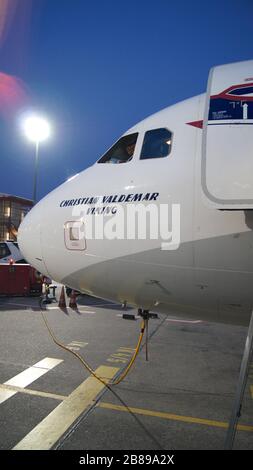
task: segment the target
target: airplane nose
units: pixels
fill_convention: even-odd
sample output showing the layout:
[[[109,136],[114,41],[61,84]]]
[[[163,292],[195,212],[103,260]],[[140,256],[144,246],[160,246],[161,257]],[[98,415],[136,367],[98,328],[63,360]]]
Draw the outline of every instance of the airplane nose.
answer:
[[[18,232],[18,241],[19,247],[24,257],[28,262],[40,272],[48,276],[47,269],[43,260],[41,241],[42,234],[43,212],[43,207],[39,202],[25,217],[20,226]]]

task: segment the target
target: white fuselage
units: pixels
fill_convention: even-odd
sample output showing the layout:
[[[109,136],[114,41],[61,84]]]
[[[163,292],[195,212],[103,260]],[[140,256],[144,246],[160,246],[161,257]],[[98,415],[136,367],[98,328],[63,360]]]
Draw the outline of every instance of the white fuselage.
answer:
[[[124,164],[114,164],[96,163],[56,189],[38,203],[24,219],[19,232],[19,244],[26,259],[41,272],[64,284],[83,292],[159,312],[176,312],[181,315],[209,320],[241,324],[247,324],[252,306],[253,256],[253,215],[251,210],[220,210],[208,206],[203,197],[201,185],[201,155],[202,129],[189,123],[203,120],[205,94],[201,95],[165,109],[144,120],[131,129],[126,134],[139,133],[132,159]],[[84,232],[90,218],[102,218],[105,224],[113,214],[103,214],[103,205],[116,211],[119,204],[123,207],[133,203],[135,196],[137,204],[180,205],[180,246],[174,250],[161,250],[161,239],[86,238],[80,249],[69,249],[64,232],[67,223],[77,220],[84,224]],[[172,133],[171,152],[167,158],[139,159],[145,132],[157,128],[168,128]],[[146,195],[159,194],[152,199],[141,201],[140,195]],[[121,196],[126,196],[124,201],[119,202]]]

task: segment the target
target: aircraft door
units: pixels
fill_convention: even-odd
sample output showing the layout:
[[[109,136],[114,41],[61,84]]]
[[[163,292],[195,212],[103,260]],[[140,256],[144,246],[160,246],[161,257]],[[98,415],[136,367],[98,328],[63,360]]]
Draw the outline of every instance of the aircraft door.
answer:
[[[253,209],[253,60],[215,67],[210,71],[208,83],[203,129],[201,179],[202,188],[206,201],[214,207],[221,209]]]

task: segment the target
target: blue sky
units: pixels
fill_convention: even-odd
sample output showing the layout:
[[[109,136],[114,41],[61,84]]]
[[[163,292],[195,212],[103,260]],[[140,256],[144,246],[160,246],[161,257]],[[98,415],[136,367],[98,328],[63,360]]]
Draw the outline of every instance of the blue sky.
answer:
[[[253,16],[253,0],[190,0],[106,0],[9,0],[18,4],[9,16],[4,36],[0,44],[0,72],[18,77],[22,80],[29,96],[29,105],[47,115],[53,126],[52,138],[40,146],[40,160],[38,193],[40,198],[69,177],[90,165],[126,130],[140,120],[164,107],[191,96],[204,92],[210,67],[214,65],[253,58],[252,24]],[[0,109],[1,137],[1,168],[0,191],[32,198],[34,159],[34,147],[24,139],[19,128],[17,114],[3,117]]]

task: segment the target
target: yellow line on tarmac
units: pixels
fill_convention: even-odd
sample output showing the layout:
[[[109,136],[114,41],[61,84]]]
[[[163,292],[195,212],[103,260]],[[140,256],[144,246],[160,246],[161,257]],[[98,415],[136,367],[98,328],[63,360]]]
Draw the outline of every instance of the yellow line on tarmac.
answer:
[[[47,398],[51,398],[62,401],[63,400],[66,398],[67,398],[67,396],[56,394],[48,392],[44,392],[15,386],[4,384],[0,384],[0,390],[7,390],[26,394],[38,396]]]
[[[78,418],[81,414],[93,404],[98,394],[102,391],[105,385],[92,376],[91,376],[78,387],[41,422],[14,447],[14,450],[47,450],[51,448]],[[114,377],[120,368],[104,366],[100,366],[95,372],[98,376],[103,377],[105,381],[110,380]]]
[[[251,397],[253,400],[253,385],[251,385],[250,388]]]
[[[178,415],[162,412],[153,411],[146,409],[134,408],[130,407],[129,409],[134,413],[139,415],[155,417],[175,421],[179,421],[189,423],[198,424],[216,427],[227,428],[229,423],[224,422],[205,419],[186,416]],[[98,404],[99,407],[106,409],[118,411],[122,411],[127,412],[128,410],[124,407],[119,405],[115,405],[110,403],[105,403],[103,402]],[[236,429],[243,431],[253,432],[253,426],[243,425],[238,425]]]

